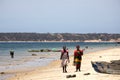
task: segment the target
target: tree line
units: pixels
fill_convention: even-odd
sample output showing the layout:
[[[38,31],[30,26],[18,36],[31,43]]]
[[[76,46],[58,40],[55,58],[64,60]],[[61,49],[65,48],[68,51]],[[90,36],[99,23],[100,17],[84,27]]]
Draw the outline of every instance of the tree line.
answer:
[[[116,40],[120,39],[120,34],[115,34],[101,33],[88,33],[84,34],[76,33],[0,33],[0,41],[78,41],[93,40],[97,40],[106,41],[110,41],[111,39]]]

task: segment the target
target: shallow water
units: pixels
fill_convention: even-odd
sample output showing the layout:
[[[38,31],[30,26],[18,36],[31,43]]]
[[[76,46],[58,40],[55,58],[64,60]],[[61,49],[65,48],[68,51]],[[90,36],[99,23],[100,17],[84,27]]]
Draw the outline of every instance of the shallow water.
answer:
[[[7,72],[11,73],[25,71],[32,70],[37,67],[46,65],[52,61],[58,59],[59,59],[61,53],[59,52],[28,52],[29,49],[33,49],[37,50],[44,49],[62,49],[62,46],[65,45],[66,45],[69,51],[69,54],[72,55],[73,55],[74,50],[76,45],[78,45],[78,43],[81,47],[81,49],[83,49],[87,46],[88,47],[85,51],[84,53],[86,54],[87,53],[96,51],[100,50],[105,49],[116,47],[120,47],[120,45],[115,43],[107,43],[109,42],[105,43],[106,42],[102,43],[92,43],[76,42],[24,42],[14,43],[16,42],[12,43],[4,42],[5,43],[0,43],[0,72]],[[12,59],[9,54],[9,50],[12,49],[13,49],[15,53],[15,57]],[[30,56],[33,54],[37,54],[37,56]],[[2,80],[2,78],[4,77],[0,76]]]
[[[101,43],[92,43],[76,42],[18,42],[20,43],[12,42],[13,43],[7,42],[2,42],[4,43],[0,43],[0,67],[2,66],[11,64],[12,65],[16,63],[18,64],[23,62],[27,62],[27,60],[32,60],[30,59],[36,58],[36,59],[38,58],[34,56],[30,56],[33,54],[37,54],[39,57],[43,57],[41,56],[45,57],[44,60],[49,58],[49,57],[54,60],[54,59],[58,59],[59,55],[60,57],[60,52],[28,52],[29,49],[33,50],[32,49],[38,50],[43,49],[57,49],[61,50],[63,45],[66,45],[70,53],[68,54],[72,55],[74,51],[75,47],[75,46],[79,44],[81,47],[81,49],[83,49],[87,46],[88,47],[85,51],[84,53],[92,52],[95,51],[103,49],[105,49],[113,47],[120,46],[120,45],[118,45],[115,43],[110,43],[106,42],[105,44],[105,42]],[[15,54],[14,57],[14,59],[11,59],[9,52],[12,48],[13,49]]]

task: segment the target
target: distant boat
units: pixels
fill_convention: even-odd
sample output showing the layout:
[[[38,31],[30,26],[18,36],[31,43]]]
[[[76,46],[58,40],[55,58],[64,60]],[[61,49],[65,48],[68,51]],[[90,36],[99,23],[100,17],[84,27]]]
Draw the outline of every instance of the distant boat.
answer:
[[[50,50],[52,49],[47,49],[35,50],[32,49],[31,51],[31,49],[27,51],[30,52],[60,52],[62,51],[57,49],[53,48],[55,49]]]

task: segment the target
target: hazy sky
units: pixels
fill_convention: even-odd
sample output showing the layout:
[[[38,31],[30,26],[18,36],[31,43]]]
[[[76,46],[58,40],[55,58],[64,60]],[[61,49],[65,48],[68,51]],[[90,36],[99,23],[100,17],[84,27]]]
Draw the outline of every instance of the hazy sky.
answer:
[[[72,33],[120,33],[120,0],[0,0],[0,32],[33,32],[44,33],[48,32],[55,33],[61,33],[65,32]]]

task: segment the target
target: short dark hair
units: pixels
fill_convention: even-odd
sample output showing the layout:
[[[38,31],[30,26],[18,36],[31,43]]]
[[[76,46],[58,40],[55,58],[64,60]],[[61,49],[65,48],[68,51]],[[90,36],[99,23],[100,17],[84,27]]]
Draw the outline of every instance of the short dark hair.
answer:
[[[80,48],[79,44],[78,46],[77,44],[76,48]]]

